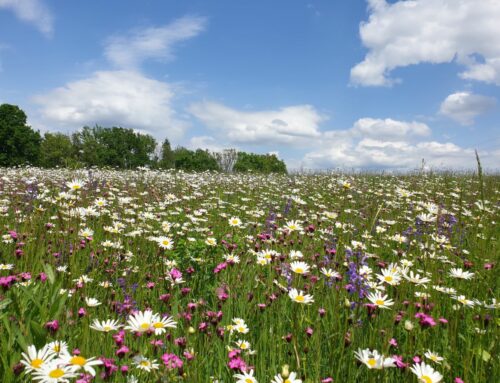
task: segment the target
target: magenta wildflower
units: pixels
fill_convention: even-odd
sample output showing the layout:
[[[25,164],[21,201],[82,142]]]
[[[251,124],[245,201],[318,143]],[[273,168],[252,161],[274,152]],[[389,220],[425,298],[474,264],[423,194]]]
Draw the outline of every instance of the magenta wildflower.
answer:
[[[130,351],[128,347],[124,345],[123,345],[114,353],[120,358],[122,358]]]
[[[170,353],[171,354],[167,353],[162,356],[162,359],[167,369],[169,369],[182,368],[183,364],[183,362],[177,355]]]
[[[9,289],[11,286],[17,279],[15,276],[11,275],[4,277],[0,277],[0,286],[5,289]]]
[[[44,326],[46,328],[51,332],[53,333],[57,332],[59,328],[59,324],[58,320],[55,320],[47,322]]]

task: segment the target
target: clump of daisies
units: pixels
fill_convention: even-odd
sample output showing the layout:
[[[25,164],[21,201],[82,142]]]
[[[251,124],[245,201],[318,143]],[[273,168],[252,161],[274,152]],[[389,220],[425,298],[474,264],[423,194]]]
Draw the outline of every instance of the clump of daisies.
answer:
[[[94,377],[96,374],[94,367],[104,363],[94,357],[87,358],[78,352],[70,353],[65,342],[56,341],[45,345],[42,349],[37,350],[35,346],[31,345],[27,348],[27,352],[22,352],[22,359],[20,363],[25,366],[25,374],[30,374],[34,380],[38,380],[44,382],[66,382],[68,379],[76,377],[80,372],[92,375]]]

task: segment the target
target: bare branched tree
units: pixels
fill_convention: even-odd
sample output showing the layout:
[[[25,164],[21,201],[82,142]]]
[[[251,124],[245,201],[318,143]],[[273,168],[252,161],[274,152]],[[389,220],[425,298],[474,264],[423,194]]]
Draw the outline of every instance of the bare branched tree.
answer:
[[[225,149],[221,152],[211,152],[212,155],[216,160],[221,170],[227,173],[233,172],[233,168],[238,159],[238,153],[236,149]]]

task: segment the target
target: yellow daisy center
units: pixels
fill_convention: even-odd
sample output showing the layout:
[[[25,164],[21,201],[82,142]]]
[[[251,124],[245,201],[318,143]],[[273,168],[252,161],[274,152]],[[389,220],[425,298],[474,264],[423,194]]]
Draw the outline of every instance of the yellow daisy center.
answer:
[[[393,277],[391,276],[387,276],[383,279],[385,279],[385,281],[389,282],[393,281]]]
[[[77,190],[81,188],[81,186],[79,185],[73,185],[72,188],[73,190]]]
[[[289,379],[287,379],[283,382],[286,383],[291,383],[293,382]]]
[[[375,304],[379,306],[382,305],[384,305],[385,301],[384,303],[384,300],[379,299],[375,301]]]
[[[49,372],[48,376],[51,378],[59,378],[63,377],[65,373],[62,369],[58,368]]]
[[[104,328],[103,328],[105,332],[108,332],[112,330],[113,329],[109,326],[104,326]]]
[[[161,322],[157,322],[153,324],[153,327],[157,329],[159,328],[163,328],[165,327],[163,323]]]
[[[296,296],[295,300],[298,302],[304,302],[305,298],[305,297],[301,295],[297,295],[299,296]]]
[[[254,383],[254,381],[252,379],[248,378],[246,378],[245,381],[245,383]]]
[[[374,367],[376,364],[376,360],[372,358],[368,359],[367,363],[370,367]]]
[[[140,325],[140,328],[144,330],[146,330],[150,328],[150,324],[148,323],[144,323]]]
[[[81,366],[81,367],[85,365],[87,360],[83,357],[79,356],[73,356],[70,360],[70,364],[75,365]]]
[[[163,245],[168,246],[170,243],[171,242],[167,240],[163,240],[162,243]]]
[[[428,376],[424,375],[420,377],[420,380],[425,383],[433,383],[432,379]]]
[[[43,364],[43,360],[39,358],[38,358],[31,360],[31,366],[36,369],[41,368],[39,367]]]
[[[149,366],[149,361],[142,361],[141,360],[140,365],[145,367]]]
[[[60,351],[60,345],[55,345],[53,348],[54,352],[59,353]]]
[[[299,267],[295,269],[295,272],[300,274],[304,272],[305,271],[301,268]]]

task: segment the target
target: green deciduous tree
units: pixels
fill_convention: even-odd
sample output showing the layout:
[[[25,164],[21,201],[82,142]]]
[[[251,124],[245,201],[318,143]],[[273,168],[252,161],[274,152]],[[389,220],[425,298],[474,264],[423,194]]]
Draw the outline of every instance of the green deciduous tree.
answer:
[[[170,169],[175,167],[175,156],[170,144],[169,140],[166,138],[162,144],[160,161],[159,162],[159,167],[165,169]]]
[[[179,147],[174,150],[175,168],[190,171],[220,170],[216,160],[207,150],[198,149],[194,151],[189,150],[183,147]]]
[[[0,107],[0,166],[10,166],[26,164],[38,165],[39,159],[41,139],[40,133],[32,129],[27,124],[27,118],[25,113],[17,106],[3,103]]]
[[[278,159],[276,155],[272,154],[259,154],[240,152],[238,155],[238,159],[233,169],[236,172],[249,172],[249,171],[268,174],[269,173],[281,173],[286,174],[287,172],[286,165],[282,160]]]
[[[156,146],[156,141],[152,136],[135,132],[131,129],[127,129],[120,127],[105,128],[98,126],[91,128],[86,126],[80,131],[73,134],[72,139],[73,144],[80,160],[87,165],[104,166],[109,166],[121,168],[134,168],[141,166],[150,165],[153,161],[153,157]]]
[[[73,146],[69,136],[61,133],[49,133],[45,133],[41,143],[40,158],[40,165],[49,168],[59,166],[69,166],[72,161],[73,155]]]

